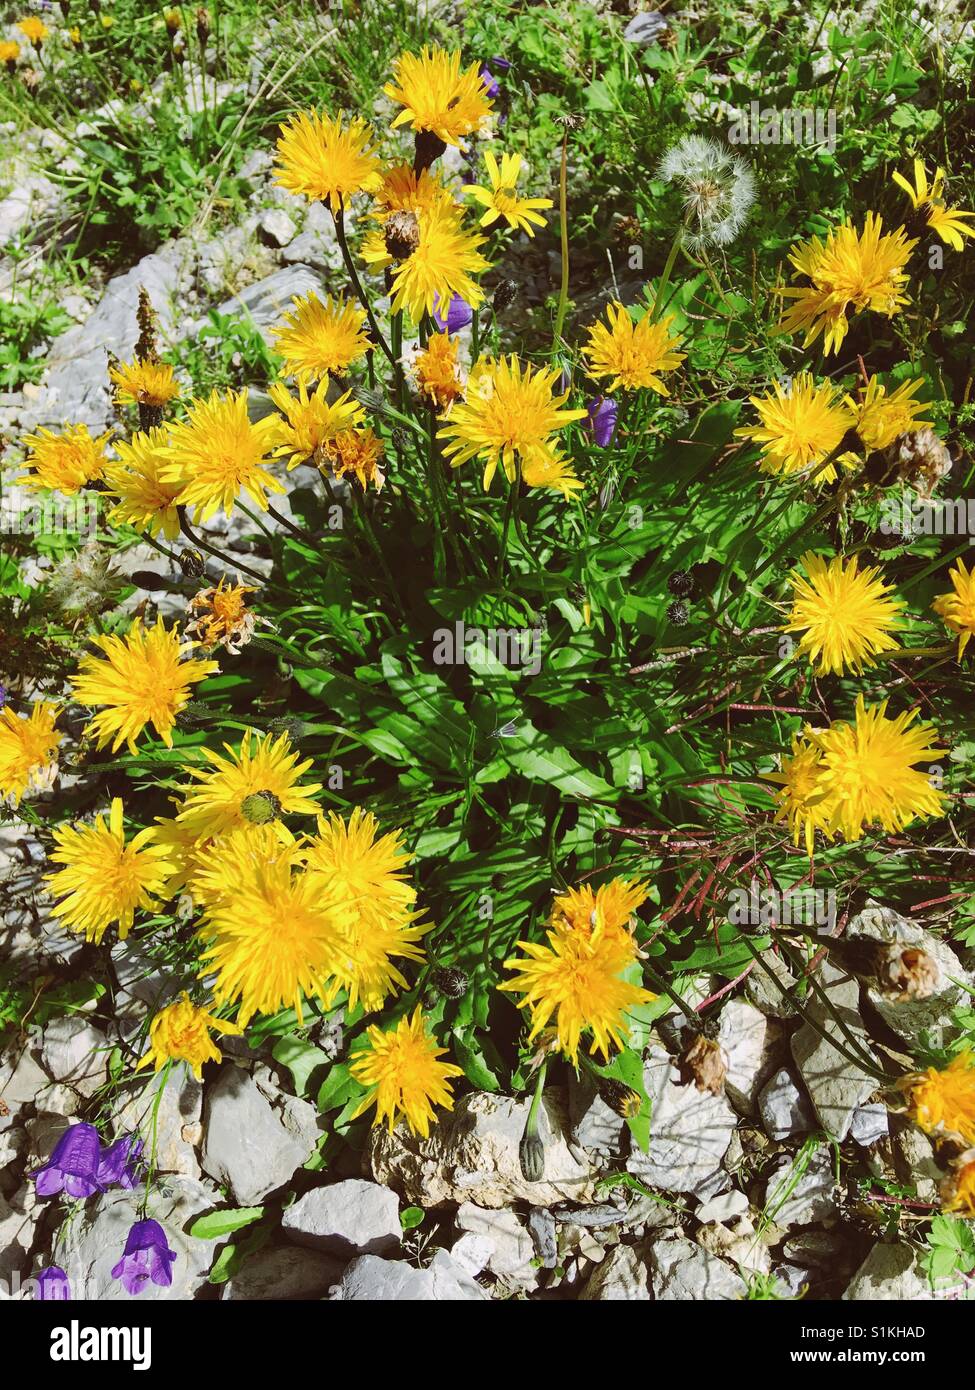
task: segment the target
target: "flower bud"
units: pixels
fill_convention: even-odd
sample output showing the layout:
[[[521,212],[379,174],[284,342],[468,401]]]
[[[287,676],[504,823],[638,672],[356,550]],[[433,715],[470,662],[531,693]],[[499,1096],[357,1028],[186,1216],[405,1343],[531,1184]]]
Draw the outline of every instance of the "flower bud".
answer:
[[[440,994],[449,999],[456,999],[461,997],[467,992],[470,982],[467,973],[458,967],[437,967],[433,973],[433,983]]]
[[[723,1050],[717,1042],[707,1038],[702,1034],[698,1034],[686,1050],[681,1063],[683,1072],[687,1081],[693,1080],[698,1090],[717,1096],[722,1095],[727,1069],[727,1059]]]
[[[246,796],[241,804],[240,809],[246,820],[252,824],[261,825],[276,819],[281,815],[282,807],[280,802],[274,794],[266,790],[262,790]]]
[[[680,598],[686,598],[692,594],[695,586],[693,577],[689,571],[679,570],[670,575],[667,582],[670,592]]]
[[[642,1102],[642,1098],[637,1091],[614,1078],[598,1078],[597,1089],[600,1097],[607,1106],[622,1118],[631,1118],[639,1112]]]
[[[681,600],[677,600],[668,606],[666,612],[666,616],[669,622],[676,626],[685,626],[689,620],[689,610],[687,604]]]
[[[541,1181],[544,1175],[544,1146],[537,1133],[525,1133],[519,1145],[519,1157],[522,1174],[526,1181],[533,1182]]]

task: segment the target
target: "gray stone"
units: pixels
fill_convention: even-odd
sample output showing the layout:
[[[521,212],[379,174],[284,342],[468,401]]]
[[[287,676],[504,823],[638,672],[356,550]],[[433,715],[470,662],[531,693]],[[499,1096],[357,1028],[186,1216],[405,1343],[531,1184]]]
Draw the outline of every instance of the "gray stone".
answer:
[[[15,1161],[27,1145],[27,1133],[24,1128],[13,1123],[13,1115],[0,1116],[0,1169]]]
[[[294,222],[283,208],[267,208],[259,215],[258,226],[261,235],[267,244],[283,248],[287,246],[294,238],[297,230]]]
[[[510,1283],[526,1286],[534,1285],[538,1273],[532,1262],[536,1257],[531,1237],[517,1215],[511,1210],[487,1210],[469,1203],[464,1203],[458,1209],[455,1220],[459,1230],[482,1236],[490,1242],[491,1252],[486,1265],[490,1272]]]
[[[782,957],[770,948],[762,953],[761,959],[767,969],[757,962],[745,981],[745,993],[750,1002],[767,1015],[776,1018],[789,1018],[795,1014],[794,1004],[769,978],[769,970],[785,991],[790,991],[795,987],[797,980]]]
[[[139,1295],[140,1301],[174,1301],[192,1299],[205,1285],[219,1242],[190,1236],[187,1231],[196,1218],[220,1205],[220,1196],[212,1186],[174,1175],[152,1188],[148,1210],[143,1212],[144,1191],[140,1188],[130,1191],[113,1189],[87,1204],[72,1221],[63,1226],[52,1259],[67,1272],[74,1300],[92,1299],[131,1302],[131,1297],[110,1271],[121,1259],[129,1229],[145,1215],[162,1224],[169,1246],[178,1256],[172,1266],[172,1285],[163,1288],[148,1280]]]
[[[40,1046],[40,1061],[53,1081],[69,1085],[85,1096],[90,1096],[106,1080],[109,1045],[105,1034],[81,1016],[71,1015],[58,1018],[46,1026]]]
[[[438,1251],[430,1266],[421,1270],[404,1261],[387,1260],[375,1255],[360,1256],[349,1264],[331,1295],[333,1300],[382,1302],[401,1301],[466,1301],[487,1299],[487,1295],[470,1276],[452,1262],[446,1252]]]
[[[374,1183],[358,1179],[347,1180],[313,1189],[284,1211],[281,1222],[282,1229],[294,1243],[336,1255],[371,1254],[387,1254],[400,1248],[402,1230],[399,1219],[399,1204],[395,1193]]]
[[[736,1124],[736,1116],[725,1098],[699,1091],[694,1084],[678,1085],[676,1070],[668,1054],[654,1044],[645,1063],[644,1080],[652,1104],[649,1151],[645,1154],[635,1147],[627,1162],[627,1169],[648,1185],[668,1191],[715,1194],[721,1187],[712,1187]],[[731,1181],[723,1174],[725,1187]]]
[[[493,1250],[492,1242],[487,1236],[470,1232],[466,1232],[452,1244],[449,1253],[451,1258],[457,1266],[473,1277],[487,1269]]]
[[[885,1105],[879,1101],[862,1106],[855,1111],[851,1121],[849,1135],[861,1146],[868,1147],[887,1137],[889,1131],[888,1114]]]
[[[568,1120],[564,1093],[552,1087],[545,1091],[539,1113],[539,1131],[545,1150],[543,1178],[536,1183],[525,1179],[520,1166],[519,1147],[531,1102],[529,1097],[518,1098],[477,1091],[460,1098],[452,1112],[442,1114],[426,1140],[400,1124],[391,1135],[385,1127],[372,1129],[370,1158],[374,1180],[399,1190],[411,1202],[427,1207],[470,1201],[487,1208],[500,1208],[518,1202],[547,1207],[564,1200],[583,1202],[595,1200],[597,1168],[580,1160],[567,1146]]]
[[[345,1266],[342,1260],[324,1253],[296,1246],[278,1246],[262,1249],[247,1257],[239,1271],[222,1286],[222,1300],[310,1300],[325,1298],[329,1289],[340,1280]]]
[[[700,1226],[694,1236],[696,1243],[707,1252],[725,1259],[742,1272],[766,1274],[771,1271],[771,1260],[766,1239],[760,1234],[747,1216],[739,1216],[727,1224],[711,1223]]]
[[[629,21],[623,33],[624,41],[640,46],[647,46],[657,43],[669,27],[663,15],[656,11],[636,13]]]
[[[895,1167],[900,1180],[914,1185],[919,1200],[933,1202],[938,1200],[940,1185],[944,1174],[935,1157],[934,1147],[929,1137],[912,1123],[906,1123],[897,1132],[894,1143]]]
[[[531,1208],[526,1216],[526,1224],[534,1245],[535,1251],[542,1268],[551,1269],[555,1268],[558,1262],[557,1243],[557,1229],[554,1215],[546,1208]]]
[[[620,1157],[628,1147],[628,1129],[625,1120],[615,1113],[600,1097],[593,1081],[588,1075],[571,1073],[569,1083],[570,1139],[582,1148],[605,1156]]]
[[[920,1267],[918,1252],[909,1245],[877,1243],[854,1275],[842,1297],[846,1301],[931,1301],[934,1296],[929,1283]]]
[[[619,1245],[614,1247],[591,1275],[584,1289],[579,1296],[580,1301],[651,1301],[648,1266],[635,1246],[629,1245]]]
[[[853,1114],[876,1087],[877,1079],[849,1058],[857,1054],[846,1035],[840,1031],[833,1013],[841,1019],[847,1032],[868,1056],[873,1055],[859,1010],[859,986],[856,979],[827,960],[817,973],[818,982],[830,1001],[832,1014],[817,994],[811,993],[807,1003],[807,1013],[829,1037],[829,1042],[809,1023],[803,1025],[792,1038],[792,1053],[821,1124],[830,1136],[841,1143],[846,1137]]]
[[[34,1244],[37,1223],[43,1206],[37,1198],[33,1183],[25,1183],[7,1200],[0,1194],[0,1281],[12,1283],[16,1276],[25,1277],[30,1265],[30,1253]]]
[[[729,1192],[713,1198],[699,1206],[695,1214],[700,1223],[721,1223],[730,1221],[737,1217],[747,1214],[749,1207],[748,1197],[736,1188]]]
[[[721,1015],[717,1040],[725,1052],[727,1063],[725,1091],[730,1101],[741,1113],[754,1114],[760,1091],[772,1068],[776,1039],[764,1014],[753,1005],[743,1000],[732,1000],[724,1006]]]
[[[794,1159],[786,1158],[769,1179],[765,1191],[765,1214],[781,1228],[833,1219],[839,1214],[834,1197],[835,1179],[832,1150],[826,1146],[820,1146],[807,1155],[802,1152]]]
[[[938,981],[934,992],[925,998],[899,999],[895,991],[883,990],[875,979],[866,981],[867,998],[882,1020],[912,1048],[923,1041],[929,1048],[942,1049],[961,1031],[952,1014],[975,986],[975,978],[964,968],[955,952],[939,937],[926,931],[915,922],[869,899],[866,908],[849,923],[846,934],[849,939],[870,940],[887,945],[919,948],[932,958],[937,967]]]
[[[234,315],[249,319],[259,328],[280,324],[285,313],[291,311],[293,298],[307,296],[310,292],[323,293],[321,278],[308,266],[300,263],[285,267],[251,285],[219,306],[218,312],[223,315]]]
[[[9,174],[5,171],[5,184],[10,177],[20,173],[20,177],[11,190],[0,202],[0,247],[4,247],[33,226],[34,231],[40,219],[48,215],[62,201],[62,191],[42,173],[10,170]]]
[[[50,1084],[50,1078],[41,1067],[31,1049],[27,1047],[18,1053],[15,1049],[0,1066],[0,1097],[6,1105],[12,1108],[34,1103],[36,1096]]]
[[[725,1301],[741,1299],[746,1291],[744,1282],[723,1260],[709,1253],[687,1239],[679,1238],[654,1242],[649,1248],[649,1260],[654,1298],[663,1301]]]
[[[249,1075],[233,1064],[224,1066],[207,1097],[202,1169],[217,1181],[229,1184],[240,1205],[255,1204],[284,1184],[311,1155],[312,1149],[299,1144],[288,1131]]]
[[[789,1072],[783,1067],[765,1085],[759,1096],[759,1111],[764,1130],[773,1140],[780,1141],[795,1135],[806,1133],[817,1127],[817,1118],[809,1098],[796,1084]]]
[[[121,1096],[114,1110],[113,1121],[116,1134],[139,1133],[143,1139],[147,1158],[153,1153],[153,1136],[155,1140],[154,1165],[160,1172],[199,1178],[201,1172],[197,1151],[202,1138],[203,1088],[186,1066],[175,1066],[166,1076],[160,1072],[140,1081],[137,1092]]]
[[[774,1273],[781,1286],[786,1297],[793,1300],[803,1298],[807,1293],[814,1276],[813,1271],[807,1268],[788,1263],[784,1263],[775,1267]]]

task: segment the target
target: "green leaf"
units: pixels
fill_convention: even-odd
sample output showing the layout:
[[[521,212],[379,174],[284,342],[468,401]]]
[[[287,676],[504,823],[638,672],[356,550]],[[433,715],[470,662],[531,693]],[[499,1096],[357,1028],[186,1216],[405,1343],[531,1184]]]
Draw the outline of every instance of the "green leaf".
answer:
[[[308,1089],[309,1078],[318,1067],[329,1064],[329,1059],[323,1051],[305,1040],[292,1035],[281,1039],[272,1050],[273,1058],[288,1068],[292,1075],[297,1096],[301,1097],[305,1095]]]
[[[264,1213],[264,1206],[222,1210],[208,1213],[196,1219],[190,1227],[189,1233],[196,1238],[209,1240],[230,1234],[260,1219]]]
[[[406,1208],[400,1212],[400,1220],[401,1226],[404,1231],[408,1231],[416,1228],[424,1221],[426,1213],[423,1208],[412,1206]]]

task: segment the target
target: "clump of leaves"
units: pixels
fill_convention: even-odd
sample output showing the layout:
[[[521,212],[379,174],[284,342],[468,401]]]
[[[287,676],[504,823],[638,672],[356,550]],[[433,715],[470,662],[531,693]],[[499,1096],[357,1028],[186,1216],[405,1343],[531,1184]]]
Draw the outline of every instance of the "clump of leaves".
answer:
[[[49,341],[65,331],[71,324],[70,316],[54,302],[41,299],[31,293],[22,297],[0,298],[0,389],[15,390],[27,383],[33,383],[39,380],[45,367],[44,350]]]

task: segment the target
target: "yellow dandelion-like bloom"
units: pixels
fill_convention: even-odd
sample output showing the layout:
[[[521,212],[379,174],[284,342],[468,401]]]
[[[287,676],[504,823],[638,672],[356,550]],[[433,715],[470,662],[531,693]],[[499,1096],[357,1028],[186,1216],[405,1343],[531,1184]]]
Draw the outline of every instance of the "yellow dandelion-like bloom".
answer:
[[[69,426],[59,435],[42,428],[35,434],[26,436],[23,441],[27,451],[25,462],[30,471],[17,480],[36,489],[49,488],[58,490],[66,495],[74,495],[87,484],[103,478],[106,465],[105,447],[110,431],[94,439],[85,424]]]
[[[645,881],[616,878],[594,890],[591,885],[586,884],[554,897],[550,924],[557,930],[569,931],[598,929],[616,932],[629,927],[630,920],[649,895],[649,886]]]
[[[903,601],[888,596],[892,591],[874,566],[859,570],[857,556],[846,562],[839,555],[828,560],[810,551],[801,557],[806,576],[794,570],[792,574],[793,605],[784,632],[803,632],[797,651],[815,663],[817,674],[842,674],[846,671],[858,673],[875,663],[873,659],[881,652],[897,650],[898,644],[889,635],[904,607]]]
[[[349,956],[338,965],[330,1002],[341,988],[347,990],[350,1007],[360,1001],[367,1013],[381,1008],[388,995],[406,987],[407,981],[395,964],[394,959],[418,961],[424,958],[420,940],[432,924],[416,924],[420,913],[415,911],[416,891],[404,875],[410,857],[401,846],[402,832],[397,830],[379,837],[376,818],[356,806],[347,823],[336,812],[318,820],[318,834],[304,853],[306,872],[318,886],[323,901],[329,902],[342,920],[342,932],[349,944]]]
[[[186,769],[198,782],[187,789],[177,820],[199,838],[220,836],[231,830],[293,814],[316,814],[319,808],[312,795],[321,790],[320,784],[299,785],[299,779],[312,767],[312,760],[299,761],[300,755],[293,751],[288,734],[260,736],[248,729],[243,736],[238,753],[225,743],[228,758],[205,747],[202,751],[210,767]]]
[[[172,748],[172,731],[179,713],[192,698],[192,687],[220,669],[216,660],[182,659],[194,644],[181,641],[175,627],[167,629],[160,617],[154,628],[144,629],[138,618],[124,637],[114,635],[96,636],[92,640],[105,656],[83,656],[71,686],[77,702],[91,707],[106,706],[86,725],[86,731],[96,738],[98,749],[110,745],[113,753],[126,743],[131,752],[136,752],[136,739],[150,723],[167,746]]]
[[[152,1018],[149,1034],[149,1050],[139,1062],[137,1070],[152,1064],[157,1072],[171,1062],[185,1062],[198,1080],[202,1080],[202,1066],[207,1061],[221,1061],[221,1052],[210,1037],[211,1032],[226,1035],[240,1035],[242,1030],[238,1025],[217,1017],[205,1007],[193,1004],[184,990],[178,1001],[164,1008]]]
[[[170,896],[186,892],[205,913],[217,905],[233,899],[244,862],[262,864],[284,860],[294,866],[298,861],[299,842],[279,820],[259,825],[248,823],[214,838],[200,839],[192,829],[175,818],[159,818],[155,824],[157,842],[165,846],[171,867],[166,889]]]
[[[357,430],[346,430],[339,433],[326,447],[332,471],[336,477],[354,476],[365,491],[371,482],[378,492],[383,486],[385,475],[379,465],[384,456],[383,442],[371,428]]]
[[[465,194],[472,197],[486,209],[480,220],[480,225],[487,227],[503,216],[511,228],[524,230],[530,237],[534,237],[534,226],[545,226],[545,218],[540,215],[540,210],[553,207],[552,201],[544,198],[520,198],[515,190],[523,163],[521,155],[503,153],[500,167],[491,151],[486,151],[484,155],[491,186],[470,185],[465,188]]]
[[[458,146],[463,137],[477,131],[493,108],[477,62],[462,71],[460,52],[424,47],[420,55],[404,53],[395,61],[393,80],[384,86],[385,95],[405,108],[393,120],[393,128],[408,122],[416,132],[429,132],[447,145]]]
[[[462,1068],[440,1060],[446,1053],[427,1032],[422,1008],[418,1006],[411,1017],[401,1019],[394,1028],[385,1031],[373,1025],[367,1029],[367,1047],[354,1054],[350,1067],[351,1075],[369,1090],[352,1118],[358,1117],[374,1104],[376,1108],[373,1126],[386,1122],[391,1134],[400,1116],[404,1117],[412,1132],[426,1138],[435,1119],[435,1105],[451,1111],[454,1105],[449,1079],[462,1075]]]
[[[975,1054],[967,1047],[942,1069],[933,1067],[904,1077],[898,1084],[907,1097],[909,1117],[927,1133],[942,1136],[958,1136],[968,1145],[975,1145]]]
[[[320,467],[329,455],[328,447],[339,433],[356,427],[364,422],[366,414],[348,390],[332,403],[326,399],[330,384],[326,377],[310,394],[304,381],[299,377],[297,399],[282,382],[269,387],[269,395],[280,413],[276,423],[274,456],[286,458],[288,471],[306,462]]]
[[[969,642],[975,634],[975,566],[970,572],[959,558],[948,574],[954,591],[937,596],[932,604],[932,608],[943,621],[949,630],[958,634],[959,640],[957,657],[960,661]]]
[[[268,1015],[290,1006],[303,1022],[302,998],[326,998],[334,972],[347,947],[341,932],[341,922],[331,904],[324,901],[311,879],[294,868],[287,854],[272,861],[245,859],[239,864],[231,894],[207,909],[207,922],[201,933],[206,943],[200,966],[201,977],[216,973],[214,996],[219,1004],[239,1002],[238,1020],[243,1028],[255,1014]]]
[[[868,380],[862,400],[858,402],[848,395],[844,397],[844,402],[856,415],[856,431],[869,450],[885,449],[900,436],[910,431],[931,426],[931,421],[916,418],[926,409],[925,404],[912,399],[925,384],[923,378],[903,383],[888,396],[885,388],[873,374]]]
[[[775,817],[776,821],[786,820],[792,832],[793,842],[797,847],[802,837],[809,857],[813,857],[817,830],[829,836],[834,805],[823,780],[823,752],[816,744],[803,737],[793,735],[790,756],[782,756],[782,772],[764,774],[765,779],[780,784],[780,791],[776,793],[778,804]]]
[[[834,481],[838,475],[834,463],[819,468],[829,456],[834,453],[855,423],[856,415],[838,396],[836,389],[828,382],[815,384],[810,373],[797,374],[788,391],[776,381],[770,394],[749,399],[759,418],[759,425],[736,429],[735,434],[761,446],[760,470],[768,474],[785,477],[813,470],[816,485]],[[848,466],[855,461],[855,455],[845,453],[838,461]]]
[[[0,712],[0,798],[12,797],[15,806],[28,790],[38,789],[49,784],[56,765],[56,754],[61,738],[55,727],[60,708],[56,703],[38,701],[33,704],[29,715],[18,715],[7,705]]]
[[[162,481],[182,484],[178,498],[180,504],[194,507],[196,519],[205,523],[219,508],[230,516],[239,493],[243,490],[263,512],[268,508],[267,492],[285,492],[284,485],[266,469],[275,423],[272,416],[252,424],[248,415],[246,390],[221,397],[215,389],[208,400],[193,400],[186,421],[173,425],[161,472]]]
[[[0,43],[0,63],[11,65],[15,63],[21,51],[19,43],[13,40],[2,40]]]
[[[430,335],[424,350],[418,354],[413,364],[418,393],[440,410],[446,410],[452,403],[463,396],[463,386],[458,359],[459,340],[444,332],[437,332]]]
[[[293,311],[284,314],[284,325],[272,330],[275,349],[285,360],[285,372],[305,382],[327,377],[331,373],[342,373],[371,348],[365,327],[367,317],[364,308],[341,297],[334,299],[329,295],[324,305],[313,291],[307,297],[293,299]]]
[[[670,393],[659,374],[677,368],[687,355],[674,350],[680,340],[670,330],[673,314],[655,322],[649,312],[635,324],[624,306],[615,300],[607,306],[608,325],[598,322],[588,328],[589,339],[582,352],[588,358],[590,375],[594,377],[608,376],[614,378],[607,388],[611,392],[617,389],[650,389],[665,396]]]
[[[292,194],[305,196],[311,201],[328,202],[333,213],[338,213],[352,196],[361,192],[374,192],[381,184],[381,162],[372,144],[372,133],[365,121],[356,115],[345,128],[341,116],[335,118],[310,110],[295,115],[281,127],[276,145],[278,162],[274,170],[276,183]]]
[[[975,1219],[975,1150],[969,1149],[955,1161],[941,1187],[943,1211],[960,1214],[967,1219]]]
[[[385,243],[385,227],[392,214],[398,212],[413,212],[419,218],[420,214],[436,207],[451,209],[455,206],[451,193],[426,169],[418,173],[408,165],[396,165],[384,173],[382,186],[376,195],[369,217],[381,225],[368,231],[359,248],[360,258],[375,272],[393,264],[393,258]]]
[[[181,533],[176,501],[182,491],[182,482],[163,482],[161,474],[168,462],[167,449],[169,437],[164,429],[156,427],[144,432],[137,432],[128,443],[117,441],[114,448],[119,459],[106,464],[105,479],[108,492],[119,501],[107,518],[112,525],[126,524],[155,536],[161,532],[169,539],[175,539]]]
[[[174,370],[170,364],[138,358],[131,363],[121,363],[110,368],[109,375],[116,388],[115,394],[119,401],[126,404],[145,405],[161,408],[179,395],[179,386],[175,379]]]
[[[516,355],[478,362],[469,377],[466,399],[455,406],[437,437],[447,440],[443,453],[455,467],[476,456],[484,462],[483,489],[488,489],[500,462],[510,483],[516,478],[516,457],[527,467],[552,463],[556,456],[554,434],[573,421],[585,417],[585,409],[564,409],[569,393],[555,394],[553,389],[560,376],[558,369],[523,367]]]
[[[583,890],[556,900],[552,927],[547,933],[547,945],[518,941],[524,956],[507,960],[504,967],[515,972],[513,980],[500,986],[502,990],[522,994],[517,1006],[531,1010],[531,1041],[553,1021],[557,1045],[576,1066],[582,1034],[592,1032],[591,1055],[600,1051],[605,1059],[625,1044],[627,1035],[626,1010],[654,999],[655,995],[621,977],[640,957],[634,937],[624,924],[629,917],[628,904],[644,901],[644,885],[617,882],[600,904],[598,895],[587,896]]]
[[[84,935],[86,940],[99,943],[108,927],[117,923],[120,938],[125,940],[137,910],[151,910],[164,893],[168,867],[164,859],[165,849],[156,844],[153,828],[142,829],[126,844],[123,822],[123,804],[120,798],[113,798],[107,825],[103,814],[96,815],[94,823],[54,828],[55,847],[49,855],[50,861],[65,867],[44,877],[53,896],[61,899],[52,909],[52,914],[61,919],[65,926]]]
[[[954,250],[960,252],[964,249],[964,236],[975,238],[975,227],[968,225],[968,219],[975,218],[975,213],[946,206],[943,196],[945,171],[938,166],[933,181],[929,186],[923,160],[914,159],[914,185],[898,172],[893,173],[893,181],[906,192],[915,210],[925,221],[926,225]]]
[[[904,711],[893,719],[886,718],[887,701],[869,707],[858,696],[854,723],[839,721],[811,736],[823,753],[821,776],[824,790],[833,802],[829,827],[840,832],[847,841],[860,840],[867,826],[878,826],[888,832],[901,832],[915,817],[936,817],[943,813],[944,797],[931,783],[927,772],[913,766],[918,763],[936,764],[946,751],[936,746],[936,731],[926,722],[910,728],[918,710]]]
[[[225,583],[225,577],[221,577],[219,583],[198,592],[189,603],[189,622],[186,627],[186,637],[208,650],[222,646],[235,656],[252,636],[256,620],[247,603],[247,596],[257,591],[242,585]]]
[[[557,491],[567,499],[584,488],[584,484],[575,473],[570,462],[561,455],[554,453],[547,457],[541,457],[522,462],[521,475],[522,480],[528,487],[547,489]]]
[[[484,243],[485,237],[465,230],[461,209],[451,202],[434,204],[430,209],[419,211],[419,245],[413,253],[397,264],[392,273],[391,313],[400,313],[404,306],[417,324],[424,314],[432,314],[435,300],[447,305],[456,293],[475,309],[484,301],[484,293],[472,276],[490,268],[490,264],[477,248]]]
[[[892,317],[908,301],[902,290],[909,277],[904,268],[917,241],[908,238],[902,226],[892,233],[882,233],[882,218],[871,212],[866,215],[862,234],[847,222],[829,231],[824,243],[817,236],[793,247],[789,258],[798,272],[810,280],[809,286],[786,288],[778,293],[795,301],[785,313],[776,331],[784,333],[805,332],[804,347],[808,347],[822,332],[825,356],[839,349],[848,330],[848,314],[868,309]]]
[[[28,41],[35,45],[40,45],[49,37],[50,29],[39,17],[29,16],[17,23],[15,27],[21,32]]]

